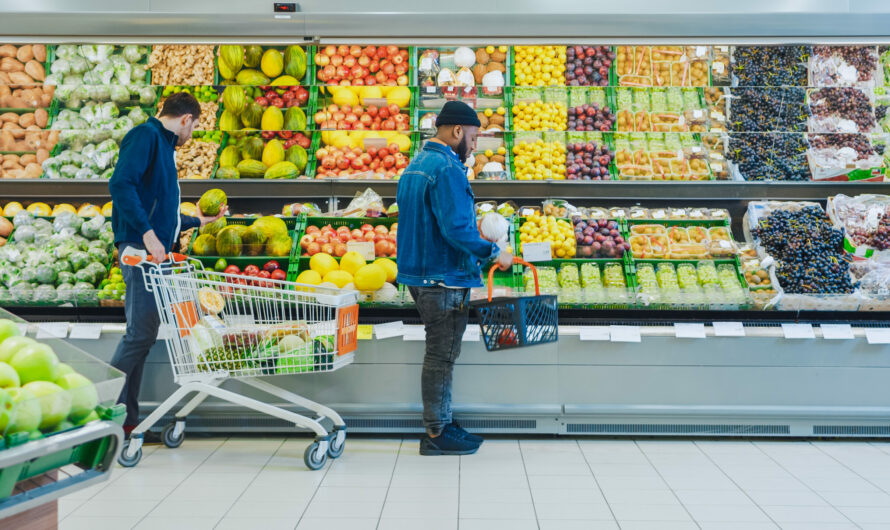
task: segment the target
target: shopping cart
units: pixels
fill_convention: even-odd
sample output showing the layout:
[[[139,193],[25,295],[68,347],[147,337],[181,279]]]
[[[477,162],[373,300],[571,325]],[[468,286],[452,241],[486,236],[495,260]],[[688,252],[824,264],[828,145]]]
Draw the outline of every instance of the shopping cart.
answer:
[[[322,468],[328,457],[338,458],[345,448],[346,424],[334,410],[269,383],[262,376],[331,372],[352,363],[356,347],[358,310],[356,293],[261,278],[253,278],[204,270],[200,263],[174,254],[161,264],[153,264],[143,251],[128,249],[120,259],[124,264],[142,267],[146,288],[154,295],[175,381],[180,387],[134,429],[119,458],[119,463],[126,467],[134,466],[141,460],[143,435],[186,395],[198,393],[175,414],[175,420],[162,430],[162,439],[167,447],[174,448],[183,443],[186,416],[210,395],[314,431],[316,440],[304,452],[305,465],[314,470]],[[312,418],[221,388],[221,383],[233,379],[318,415]],[[326,418],[334,425],[329,432],[322,423]]]
[[[557,295],[541,295],[537,271],[533,265],[519,258],[514,258],[514,263],[522,264],[530,268],[533,274],[535,283],[535,296],[507,297],[492,298],[493,275],[497,265],[492,266],[488,275],[488,300],[472,301],[471,305],[477,314],[485,347],[489,351],[508,349],[548,343],[557,341],[558,314]]]

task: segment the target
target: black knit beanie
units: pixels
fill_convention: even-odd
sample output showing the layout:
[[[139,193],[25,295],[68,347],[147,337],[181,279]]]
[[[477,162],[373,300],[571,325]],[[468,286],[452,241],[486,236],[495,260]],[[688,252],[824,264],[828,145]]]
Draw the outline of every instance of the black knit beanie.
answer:
[[[435,123],[436,127],[447,125],[452,125],[473,126],[480,127],[481,123],[475,111],[465,103],[458,101],[449,101],[444,105],[437,118]]]

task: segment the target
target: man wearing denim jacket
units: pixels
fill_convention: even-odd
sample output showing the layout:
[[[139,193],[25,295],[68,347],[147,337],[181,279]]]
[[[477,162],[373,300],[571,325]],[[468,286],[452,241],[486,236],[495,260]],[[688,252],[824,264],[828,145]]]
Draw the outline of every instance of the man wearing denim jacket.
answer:
[[[406,168],[398,183],[397,202],[399,206],[398,257],[398,282],[409,287],[426,330],[426,350],[422,373],[423,420],[427,432],[420,442],[420,455],[474,454],[482,443],[482,438],[468,433],[452,421],[451,408],[452,375],[454,363],[460,353],[463,335],[468,321],[470,288],[481,286],[482,266],[494,259],[504,271],[512,265],[513,255],[482,238],[477,227],[474,209],[474,198],[464,163],[475,148],[480,122],[475,112],[466,103],[451,101],[444,106],[436,121],[437,133]]]

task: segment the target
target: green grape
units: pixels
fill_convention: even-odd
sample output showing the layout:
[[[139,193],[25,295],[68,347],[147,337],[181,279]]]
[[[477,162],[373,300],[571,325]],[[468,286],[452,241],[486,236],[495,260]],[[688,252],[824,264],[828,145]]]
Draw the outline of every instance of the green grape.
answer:
[[[539,285],[542,292],[554,292],[559,286],[556,269],[553,267],[546,266],[542,267],[537,267]],[[533,274],[531,268],[526,268],[523,274],[523,283],[526,292],[533,292],[535,287]]]
[[[659,263],[656,276],[659,287],[663,290],[678,291],[679,287],[677,273],[672,264],[668,263]]]
[[[618,109],[628,109],[632,107],[633,101],[633,97],[630,89],[623,88],[619,88],[617,91],[617,105]]]
[[[729,290],[735,288],[741,288],[736,272],[733,266],[728,264],[722,264],[718,269],[718,277],[720,286],[725,290]]]
[[[667,98],[664,89],[652,89],[652,92],[650,93],[651,105],[651,110],[654,112],[663,112],[667,111]]]
[[[595,263],[582,263],[580,271],[580,278],[581,286],[587,289],[598,289],[602,287],[602,281],[599,266]]]
[[[604,272],[604,286],[611,288],[617,287],[624,288],[627,286],[622,265],[617,263],[609,263],[605,265]]]
[[[683,289],[696,289],[698,286],[698,277],[694,266],[689,263],[682,263],[677,265],[676,269],[679,287]]]
[[[658,282],[654,267],[649,262],[638,265],[636,278],[638,284],[643,292],[654,293],[658,291]]]
[[[699,284],[704,287],[711,285],[715,286],[719,285],[717,270],[713,262],[707,261],[700,261],[698,267]]]
[[[665,140],[665,146],[666,146],[665,150],[678,151],[682,149],[682,145],[677,135],[673,134],[671,135],[667,135],[667,138]]]
[[[700,109],[701,107],[698,93],[696,89],[683,89],[682,93],[683,99],[683,106],[684,110],[693,110]]]
[[[676,87],[672,87],[667,89],[667,110],[671,112],[681,112],[683,109],[683,98],[682,93],[680,88]]]
[[[637,110],[650,110],[650,101],[648,89],[641,88],[632,90],[633,100],[633,107]]]
[[[559,286],[562,288],[570,288],[575,289],[580,288],[580,278],[578,266],[575,264],[564,264],[560,267],[558,276]]]
[[[594,88],[590,88],[589,99],[591,103],[595,103],[602,108],[606,103],[606,94],[604,88],[595,87]]]

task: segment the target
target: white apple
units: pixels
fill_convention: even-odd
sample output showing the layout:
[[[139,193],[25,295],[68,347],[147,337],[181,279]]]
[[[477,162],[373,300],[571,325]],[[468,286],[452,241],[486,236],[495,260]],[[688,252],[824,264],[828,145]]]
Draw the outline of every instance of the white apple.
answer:
[[[2,343],[6,338],[14,336],[20,336],[21,334],[20,330],[17,324],[10,320],[6,319],[0,319],[0,343]]]
[[[17,351],[28,345],[37,344],[37,340],[22,336],[12,336],[0,342],[0,362],[8,362]]]

